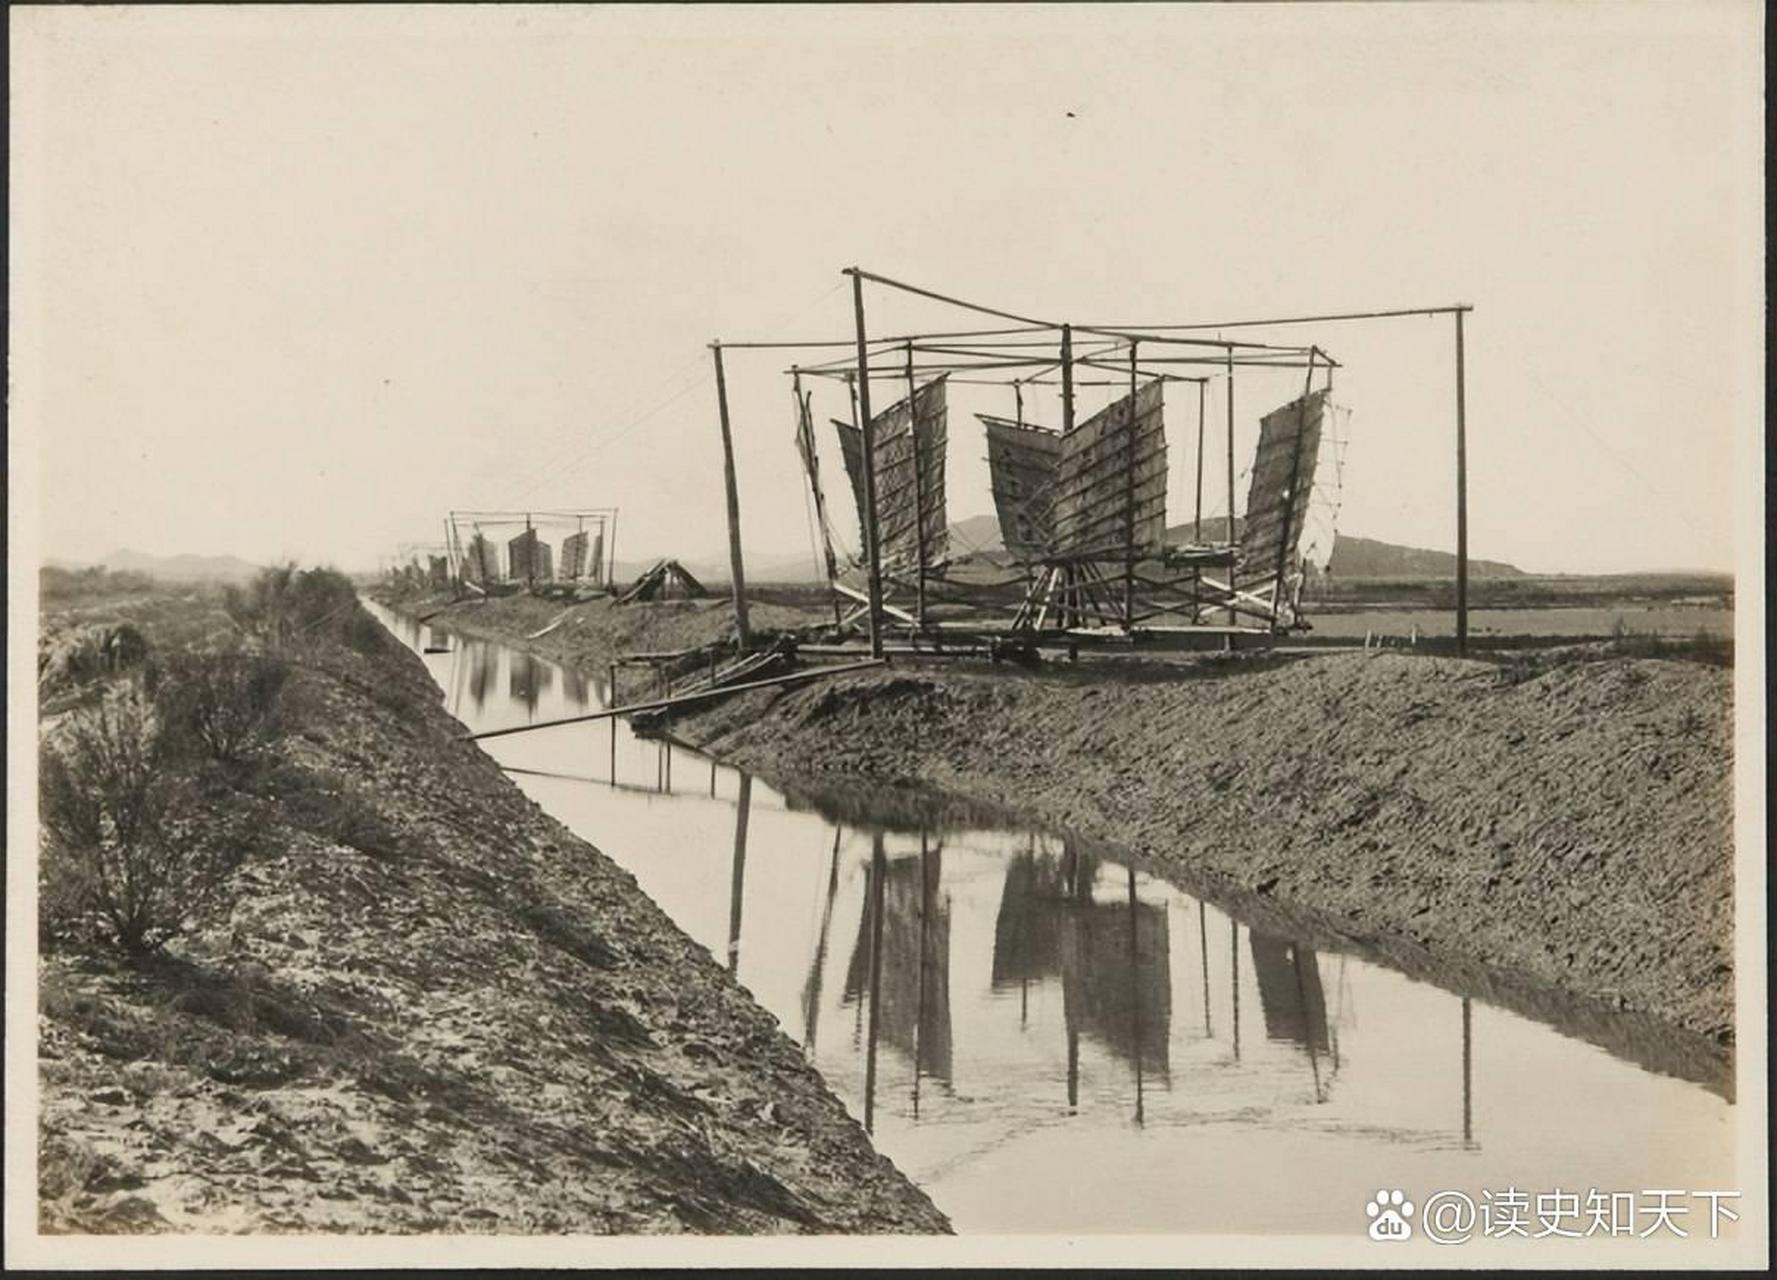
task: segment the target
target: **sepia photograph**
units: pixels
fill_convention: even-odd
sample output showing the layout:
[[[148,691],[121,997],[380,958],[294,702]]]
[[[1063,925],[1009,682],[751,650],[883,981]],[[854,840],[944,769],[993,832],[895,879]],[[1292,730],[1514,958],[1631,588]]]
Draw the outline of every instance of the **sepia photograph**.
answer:
[[[900,1267],[1763,1269],[1769,1262],[1765,749],[1764,7],[1753,0],[1353,3],[18,5],[9,11],[5,1265],[10,1269]]]

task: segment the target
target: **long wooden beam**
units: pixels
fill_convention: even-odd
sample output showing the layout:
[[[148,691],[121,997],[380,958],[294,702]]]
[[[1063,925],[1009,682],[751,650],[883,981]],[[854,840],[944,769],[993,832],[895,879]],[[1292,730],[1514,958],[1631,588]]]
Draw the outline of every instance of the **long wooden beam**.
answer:
[[[797,684],[843,673],[885,665],[884,659],[873,657],[867,660],[837,666],[811,669],[782,676],[641,702],[580,715],[463,735],[468,740],[480,740],[570,724],[593,721],[628,715],[640,711],[660,709],[756,689]]]

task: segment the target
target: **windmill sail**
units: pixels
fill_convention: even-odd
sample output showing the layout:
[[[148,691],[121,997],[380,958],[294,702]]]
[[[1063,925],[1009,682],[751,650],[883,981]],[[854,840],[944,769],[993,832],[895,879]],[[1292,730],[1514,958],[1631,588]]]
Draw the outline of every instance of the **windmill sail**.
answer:
[[[991,487],[1003,544],[1016,560],[1024,562],[1041,559],[1048,550],[1054,533],[1053,509],[1056,474],[1062,446],[1061,434],[1045,428],[1025,425],[986,414],[977,414],[986,430]]]
[[[1120,557],[1130,550],[1139,555],[1161,548],[1164,538],[1167,475],[1161,382],[1154,381],[1113,403],[1061,438],[1053,511],[1055,553],[1076,558]]]
[[[942,561],[948,549],[948,524],[945,494],[945,458],[947,442],[947,410],[944,377],[921,386],[911,398],[904,398],[872,418],[880,558],[885,569],[904,568],[919,564],[922,539],[926,566]],[[835,419],[843,457],[857,507],[861,530],[867,529],[862,432]]]
[[[1302,576],[1301,540],[1311,507],[1328,396],[1324,388],[1294,400],[1264,416],[1253,464],[1244,524],[1240,537],[1241,588],[1256,594],[1274,592],[1280,608],[1292,608]],[[1316,548],[1316,554],[1330,554],[1330,545]]]

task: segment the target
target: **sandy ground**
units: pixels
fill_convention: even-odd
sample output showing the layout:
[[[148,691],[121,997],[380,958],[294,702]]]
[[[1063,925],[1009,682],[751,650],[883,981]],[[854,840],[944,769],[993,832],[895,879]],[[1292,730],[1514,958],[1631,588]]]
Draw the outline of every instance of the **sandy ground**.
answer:
[[[291,829],[237,872],[229,918],[171,946],[163,963],[132,969],[96,953],[49,953],[40,968],[41,1226],[54,1231],[944,1232],[945,1218],[881,1155],[770,1016],[643,894],[630,876],[535,807],[449,720],[419,662],[391,640],[371,657],[342,651],[304,666],[298,683],[308,712],[290,750],[304,765],[337,773],[399,834],[397,849],[373,853]]]

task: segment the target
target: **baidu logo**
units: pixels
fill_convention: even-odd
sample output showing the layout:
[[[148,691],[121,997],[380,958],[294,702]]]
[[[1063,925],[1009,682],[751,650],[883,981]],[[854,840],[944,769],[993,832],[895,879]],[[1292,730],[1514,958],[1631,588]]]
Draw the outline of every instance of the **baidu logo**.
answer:
[[[1415,1212],[1415,1205],[1407,1199],[1403,1190],[1378,1190],[1373,1200],[1366,1203],[1365,1211],[1370,1219],[1368,1234],[1372,1240],[1387,1242],[1408,1240],[1412,1234],[1412,1226],[1408,1220]]]

